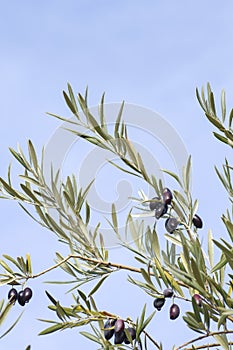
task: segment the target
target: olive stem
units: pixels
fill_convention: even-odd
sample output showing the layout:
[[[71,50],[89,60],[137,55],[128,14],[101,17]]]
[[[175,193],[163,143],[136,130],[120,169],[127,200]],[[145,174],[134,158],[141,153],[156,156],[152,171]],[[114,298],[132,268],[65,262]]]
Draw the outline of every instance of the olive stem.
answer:
[[[110,267],[114,267],[120,270],[121,269],[128,270],[134,272],[141,273],[141,270],[137,268],[130,266],[119,264],[101,260],[85,257],[84,257],[80,255],[75,255],[71,254],[69,255],[56,264],[36,274],[34,274],[30,276],[27,277],[31,278],[35,278],[39,277],[44,274],[53,270],[60,266],[69,260],[73,258],[79,259],[90,262],[95,264],[102,265]]]
[[[222,331],[210,332],[206,334],[193,339],[187,342],[186,342],[179,346],[174,349],[175,350],[179,350],[187,346],[188,345],[193,344],[193,343],[209,337],[212,336],[224,334],[232,334],[233,332],[233,330],[229,330],[227,331]],[[208,346],[210,345],[206,345],[204,348]],[[186,350],[188,350],[187,347]],[[197,347],[196,348],[197,350]]]
[[[79,259],[85,261],[91,262],[91,263],[105,266],[109,267],[113,267],[117,269],[118,270],[126,270],[138,273],[141,273],[141,269],[133,267],[133,266],[124,265],[116,263],[86,257],[84,257],[80,255],[71,254],[66,257],[56,264],[36,274],[34,274],[27,277],[30,278],[36,278],[53,270],[60,266],[69,260],[73,258]],[[188,288],[183,282],[179,281],[177,281],[178,284],[184,287]],[[151,271],[150,274],[152,276],[154,275]]]
[[[206,344],[198,346],[195,347],[196,350],[201,349],[209,348],[214,347],[220,346],[222,345],[218,343],[214,343],[212,344]],[[228,342],[228,345],[233,345],[233,342]],[[191,350],[194,348],[187,348],[184,350]]]

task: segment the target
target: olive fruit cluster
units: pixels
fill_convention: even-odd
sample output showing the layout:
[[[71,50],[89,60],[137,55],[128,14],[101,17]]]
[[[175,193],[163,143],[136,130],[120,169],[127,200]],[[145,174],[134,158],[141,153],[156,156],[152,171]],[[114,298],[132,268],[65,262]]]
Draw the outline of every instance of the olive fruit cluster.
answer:
[[[155,216],[157,220],[167,213],[168,207],[168,205],[171,205],[173,197],[171,190],[168,188],[164,188],[162,195],[162,200],[158,197],[154,197],[152,201],[149,204],[150,210],[155,210]],[[176,230],[179,224],[179,222],[176,218],[172,217],[170,217],[166,219],[165,223],[165,227],[167,231],[167,232],[172,233]]]
[[[14,303],[17,301],[22,306],[24,306],[26,302],[27,303],[28,303],[32,297],[32,290],[28,287],[27,287],[19,292],[14,288],[11,288],[9,292],[8,293],[8,299],[10,303]]]
[[[161,310],[165,303],[166,299],[166,298],[170,298],[173,297],[174,293],[172,289],[168,288],[163,291],[163,296],[165,297],[157,298],[155,299],[153,303],[154,307],[159,311]],[[174,303],[171,306],[169,312],[171,321],[172,320],[174,320],[179,317],[180,311],[180,309],[178,305]]]
[[[156,219],[158,219],[162,217],[166,214],[168,210],[168,206],[171,205],[173,197],[171,190],[168,188],[164,188],[163,191],[162,195],[162,199],[158,197],[154,197],[151,202],[150,200],[149,206],[150,210],[154,210]],[[175,230],[176,230],[180,223],[178,219],[174,217],[169,216],[166,220],[165,223],[165,227],[167,232],[173,234]],[[203,227],[203,223],[201,218],[196,214],[193,217],[192,221],[193,225],[197,228],[201,228]]]
[[[125,325],[123,320],[121,319],[108,319],[105,324],[104,327],[104,336],[106,340],[110,340],[113,336],[114,334],[114,344],[122,344],[123,342],[126,344],[130,344],[130,341],[127,336],[125,330]],[[132,340],[136,339],[136,330],[132,327],[127,327],[127,333],[130,334]]]
[[[166,188],[163,190],[162,201],[159,197],[155,197],[154,196],[153,201],[150,202],[149,205],[150,210],[155,210],[155,215],[156,219],[158,219],[163,216],[167,212],[168,208],[168,205],[170,205],[173,197],[171,192],[170,189]]]

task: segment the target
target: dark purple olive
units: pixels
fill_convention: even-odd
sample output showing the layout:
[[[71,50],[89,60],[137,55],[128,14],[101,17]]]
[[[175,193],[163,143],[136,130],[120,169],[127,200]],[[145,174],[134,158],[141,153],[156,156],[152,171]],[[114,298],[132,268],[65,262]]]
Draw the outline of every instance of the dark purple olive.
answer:
[[[171,320],[175,320],[177,317],[178,319],[178,317],[180,313],[180,309],[178,305],[176,304],[172,304],[170,308],[170,318]]]
[[[115,325],[114,329],[115,333],[117,333],[123,331],[125,326],[124,323],[125,322],[121,319],[117,319],[115,323]]]
[[[26,287],[23,292],[23,296],[24,296],[25,303],[28,303],[31,298],[32,298],[32,294],[33,294],[31,289],[28,287]]]
[[[107,320],[104,326],[104,336],[106,340],[107,340],[111,339],[114,333],[114,325],[116,321],[115,319],[110,319],[108,320]],[[108,329],[111,328],[113,329]]]
[[[149,206],[150,210],[155,210],[158,206],[159,203],[160,205],[161,201],[159,197],[155,197],[151,199],[155,200],[150,202],[149,201]]]
[[[168,288],[164,290],[163,293],[164,297],[167,298],[171,298],[174,294],[173,290],[170,288]]]
[[[119,344],[123,343],[123,342],[125,339],[125,334],[124,330],[122,330],[118,332],[115,332],[114,343],[115,344]]]
[[[159,204],[158,202],[157,208],[155,210],[155,215],[156,219],[158,219],[164,215],[165,214],[166,214],[168,208],[166,204],[160,202]]]
[[[132,340],[134,340],[136,337],[136,330],[132,327],[128,327],[127,330],[128,331],[130,335]],[[125,333],[125,337],[124,342],[126,344],[130,344],[130,342]]]
[[[15,288],[11,288],[8,294],[8,298],[10,303],[15,303],[17,299],[18,295],[18,293],[16,289]]]
[[[194,294],[193,297],[196,302],[197,305],[200,306],[202,305],[202,297],[198,294]]]
[[[163,193],[163,202],[168,205],[170,205],[173,198],[172,191],[171,193],[170,189],[166,188],[164,188]]]
[[[153,303],[154,306],[159,312],[163,306],[165,302],[165,298],[156,298]]]
[[[167,231],[167,232],[172,233],[175,231],[179,224],[179,221],[175,218],[168,218],[165,222],[165,227]]]
[[[22,306],[26,305],[25,304],[24,292],[22,289],[18,294],[18,303]]]
[[[195,214],[192,220],[193,223],[195,227],[201,229],[203,227],[203,223],[201,218],[196,214]]]

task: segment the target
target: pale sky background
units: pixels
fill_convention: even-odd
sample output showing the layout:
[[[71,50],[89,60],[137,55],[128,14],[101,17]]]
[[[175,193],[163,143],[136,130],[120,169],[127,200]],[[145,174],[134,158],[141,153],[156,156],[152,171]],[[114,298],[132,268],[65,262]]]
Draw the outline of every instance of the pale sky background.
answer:
[[[233,80],[232,76],[233,58],[233,5],[231,1],[136,1],[99,1],[17,1],[1,2],[0,25],[1,54],[0,59],[0,102],[1,108],[0,175],[6,177],[8,165],[11,159],[8,147],[15,147],[18,141],[25,150],[28,137],[33,141],[39,154],[42,146],[46,144],[60,122],[47,116],[46,111],[69,116],[61,93],[69,80],[75,91],[83,91],[88,84],[90,93],[90,105],[96,105],[105,90],[107,102],[119,102],[123,100],[149,108],[160,113],[177,130],[193,159],[193,196],[199,199],[199,211],[206,225],[202,232],[204,241],[209,227],[213,229],[214,236],[226,235],[220,219],[228,204],[224,190],[217,180],[213,166],[220,165],[229,152],[225,145],[216,142],[211,133],[213,129],[204,117],[195,97],[195,89],[210,81],[217,98],[222,88],[226,88],[228,112],[233,105]],[[28,283],[34,291],[33,299],[27,306],[20,324],[6,337],[1,342],[0,348],[5,350],[22,349],[31,344],[32,350],[51,349],[61,350],[66,348],[97,349],[95,344],[78,335],[78,328],[42,337],[36,335],[45,327],[36,318],[53,318],[53,314],[47,310],[48,301],[43,290],[47,289],[67,306],[72,302],[71,296],[64,294],[67,289],[43,284],[42,281],[67,277],[58,271],[42,278]],[[1,253],[15,256],[31,253],[35,272],[52,265],[55,251],[60,249],[55,237],[37,225],[18,208],[17,204],[0,200],[1,226]],[[120,274],[108,280],[103,291],[97,294],[97,301],[100,308],[109,310],[125,317],[130,316],[135,319],[146,301],[149,313],[153,310],[151,298],[124,282],[125,273]],[[176,322],[168,320],[168,306],[154,318],[149,328],[156,340],[164,342],[164,349],[171,349],[172,345],[181,343],[196,334],[183,329],[181,316]],[[16,305],[2,331],[12,322],[21,311],[21,307]],[[116,250],[112,252],[114,262],[120,259],[127,262],[122,250]],[[0,298],[6,297],[9,287],[1,287]]]

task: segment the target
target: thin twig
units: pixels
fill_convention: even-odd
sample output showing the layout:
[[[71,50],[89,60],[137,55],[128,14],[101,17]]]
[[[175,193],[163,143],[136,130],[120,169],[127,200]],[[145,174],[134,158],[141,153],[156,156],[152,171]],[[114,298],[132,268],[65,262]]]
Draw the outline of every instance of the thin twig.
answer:
[[[195,346],[195,350],[208,348],[208,349],[212,347],[222,346],[220,345],[222,344],[217,343],[214,343],[210,344],[206,344],[198,346]],[[228,345],[233,345],[233,342],[228,342]],[[193,350],[193,348],[187,348],[184,350]]]
[[[183,343],[183,344],[176,348],[175,349],[175,350],[179,350],[183,348],[188,345],[193,344],[193,343],[209,337],[217,335],[226,334],[232,334],[233,332],[233,330],[226,330],[224,331],[210,332],[206,334],[193,339],[188,341],[188,342]],[[188,350],[187,348],[186,350]]]
[[[98,266],[102,265],[108,267],[113,267],[117,269],[118,270],[126,270],[138,273],[141,273],[141,269],[126,265],[124,265],[107,261],[90,258],[79,255],[77,255],[71,254],[66,257],[56,264],[36,274],[27,277],[30,278],[36,278],[53,270],[60,266],[66,262],[70,259],[74,258],[89,262],[97,265],[98,263]],[[181,286],[188,288],[187,287],[183,282],[179,281],[176,282]],[[154,275],[151,271],[150,274],[152,276]]]
[[[35,278],[39,277],[44,274],[53,270],[60,266],[69,260],[73,258],[79,259],[85,261],[91,262],[91,263],[105,266],[110,267],[114,267],[120,270],[122,270],[122,269],[134,272],[141,273],[141,270],[137,268],[130,266],[120,264],[91,258],[80,256],[82,255],[76,255],[70,254],[72,255],[69,255],[62,260],[56,264],[36,274],[29,276],[29,278]]]

